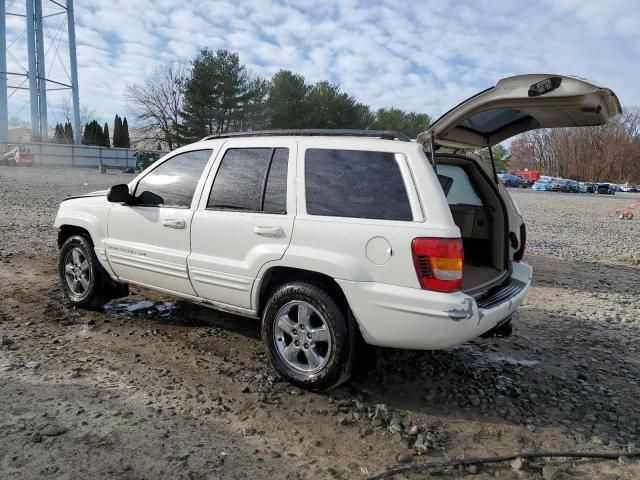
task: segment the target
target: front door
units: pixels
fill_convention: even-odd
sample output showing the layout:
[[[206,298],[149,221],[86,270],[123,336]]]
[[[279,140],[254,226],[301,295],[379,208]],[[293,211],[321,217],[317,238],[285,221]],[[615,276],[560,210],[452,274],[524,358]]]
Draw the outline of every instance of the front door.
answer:
[[[194,197],[195,192],[200,192],[205,168],[213,151],[208,149],[179,153],[160,163],[132,186],[135,204],[131,205],[118,204],[112,207],[108,221],[108,239],[106,243],[106,254],[112,269],[121,280],[133,282],[187,295],[196,295],[187,272],[187,258],[189,254],[191,225],[194,209],[199,199]]]
[[[198,296],[220,303],[245,308],[251,308],[251,289],[259,271],[267,262],[281,259],[290,242],[295,214],[295,169],[296,141],[291,139],[245,138],[227,140],[217,157],[215,164],[205,185],[199,208],[194,214],[191,233],[191,254],[188,258],[189,275]]]

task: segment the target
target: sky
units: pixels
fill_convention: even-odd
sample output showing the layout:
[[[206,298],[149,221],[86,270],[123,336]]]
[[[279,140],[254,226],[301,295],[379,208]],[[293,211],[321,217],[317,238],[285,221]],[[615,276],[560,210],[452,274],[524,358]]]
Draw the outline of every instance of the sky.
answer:
[[[539,0],[522,1],[446,0],[431,1],[353,0],[242,1],[111,0],[106,2],[76,0],[75,7],[80,103],[95,111],[97,119],[112,122],[115,113],[134,116],[124,97],[126,84],[142,82],[159,62],[191,61],[202,48],[235,50],[252,74],[268,78],[282,68],[304,75],[309,83],[327,79],[372,108],[396,107],[436,117],[473,94],[492,85],[500,78],[520,73],[555,73],[582,76],[615,90],[623,105],[640,105],[640,3],[636,0]],[[69,71],[64,16],[56,15],[46,19],[47,75],[65,83]],[[24,18],[7,16],[7,34],[9,47],[8,70],[21,72],[19,62],[26,66],[24,47]],[[10,99],[10,116],[29,117],[27,92],[17,90]],[[49,98],[49,124],[62,116],[60,105],[65,91],[51,91]],[[24,0],[7,0],[7,11],[24,11]],[[43,0],[45,14],[60,11],[50,0]],[[17,76],[12,84],[23,81]]]

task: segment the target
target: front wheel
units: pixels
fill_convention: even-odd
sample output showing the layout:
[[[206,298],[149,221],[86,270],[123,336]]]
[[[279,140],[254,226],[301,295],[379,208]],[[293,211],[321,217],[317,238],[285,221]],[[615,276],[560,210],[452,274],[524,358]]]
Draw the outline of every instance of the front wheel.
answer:
[[[76,235],[67,239],[60,250],[59,263],[59,273],[63,291],[67,299],[77,306],[85,308],[96,308],[101,306],[110,299],[109,291],[110,283],[106,273],[101,266],[95,254],[93,247],[86,237],[81,235]]]
[[[273,292],[265,308],[262,321],[262,337],[274,368],[292,383],[304,387],[315,389],[328,389],[334,387],[347,380],[351,372],[353,351],[349,334],[348,321],[344,310],[324,287],[318,284],[305,282],[291,282],[280,287]]]

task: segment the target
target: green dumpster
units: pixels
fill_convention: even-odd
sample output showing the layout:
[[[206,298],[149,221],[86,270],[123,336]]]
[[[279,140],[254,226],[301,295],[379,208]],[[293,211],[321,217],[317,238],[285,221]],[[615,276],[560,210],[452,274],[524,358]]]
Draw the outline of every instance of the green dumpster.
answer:
[[[137,150],[133,155],[136,159],[136,170],[141,171],[145,169],[149,166],[155,162],[160,158],[160,153],[153,151],[147,151]]]

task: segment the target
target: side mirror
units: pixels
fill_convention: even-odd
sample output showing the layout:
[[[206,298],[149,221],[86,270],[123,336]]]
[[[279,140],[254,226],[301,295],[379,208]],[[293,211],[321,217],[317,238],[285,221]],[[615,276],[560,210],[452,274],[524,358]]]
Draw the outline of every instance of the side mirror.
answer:
[[[131,200],[131,196],[129,192],[129,187],[125,184],[120,184],[110,187],[107,194],[107,199],[109,202],[120,203],[127,203]]]

